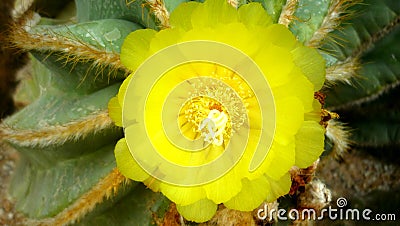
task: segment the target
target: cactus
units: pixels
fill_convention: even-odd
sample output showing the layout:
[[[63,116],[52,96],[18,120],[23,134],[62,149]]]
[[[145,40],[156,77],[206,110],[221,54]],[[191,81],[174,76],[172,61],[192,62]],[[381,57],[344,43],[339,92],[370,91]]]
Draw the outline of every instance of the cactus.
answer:
[[[0,129],[1,141],[20,152],[20,160],[9,191],[16,201],[16,209],[26,217],[24,224],[53,225],[81,224],[86,225],[142,225],[187,223],[177,212],[173,204],[160,193],[153,192],[140,183],[125,178],[116,167],[114,148],[117,142],[123,135],[123,131],[115,126],[108,113],[107,106],[110,99],[116,95],[122,82],[131,71],[122,64],[119,56],[124,39],[129,33],[142,28],[161,30],[169,27],[169,16],[174,9],[187,0],[76,0],[55,13],[61,17],[54,19],[47,18],[29,10],[17,9],[8,40],[13,47],[28,52],[30,57],[29,75],[23,76],[14,99],[26,106],[3,121]],[[321,157],[321,161],[335,161],[329,155],[343,157],[350,148],[359,148],[384,156],[395,156],[399,138],[397,133],[399,105],[395,101],[400,79],[400,47],[399,41],[400,5],[397,0],[325,0],[317,1],[295,0],[254,0],[260,3],[275,23],[283,24],[290,29],[300,42],[319,51],[326,61],[326,81],[323,88],[314,97],[324,103],[321,122],[326,128],[326,153]],[[291,195],[308,198],[299,198],[296,208],[303,208],[312,202],[307,195],[301,194],[310,190],[305,184],[312,180],[303,175],[313,174],[318,162],[306,169],[293,169]],[[241,213],[221,207],[209,224],[224,224],[231,215],[231,222],[256,224],[258,220],[250,213]],[[233,7],[239,7],[249,2],[236,0],[228,0]],[[313,207],[320,209],[326,204],[321,201]],[[320,186],[318,181],[311,181],[310,186]],[[297,189],[303,186],[307,187],[303,192]]]

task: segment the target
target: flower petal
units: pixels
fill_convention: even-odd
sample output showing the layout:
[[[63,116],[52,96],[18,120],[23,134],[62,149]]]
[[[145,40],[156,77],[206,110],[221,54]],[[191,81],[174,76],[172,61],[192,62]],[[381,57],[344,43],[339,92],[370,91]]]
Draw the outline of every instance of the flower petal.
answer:
[[[198,7],[193,11],[191,20],[193,28],[209,27],[213,27],[219,24],[227,24],[238,21],[238,17],[237,10],[233,7],[226,1],[217,1],[211,0],[213,1],[206,1]]]
[[[216,212],[217,208],[217,204],[207,199],[202,199],[195,203],[188,205],[184,206],[180,205],[176,205],[178,211],[182,216],[188,220],[200,223],[203,222],[210,220],[214,215]]]
[[[290,190],[291,184],[291,178],[289,173],[284,174],[279,180],[273,180],[271,177],[270,179],[267,175],[266,177],[269,183],[269,187],[270,189],[268,193],[265,201],[268,202],[272,202],[274,201],[281,196],[288,194]]]
[[[320,122],[321,118],[321,103],[317,100],[314,99],[313,102],[312,107],[313,105],[313,110],[305,113],[304,118],[305,121],[313,121]]]
[[[294,96],[298,98],[302,102],[305,112],[309,112],[313,110],[314,91],[314,87],[312,83],[303,74],[298,67],[294,67],[291,73],[292,80],[284,85],[277,87],[273,89],[274,98],[278,99],[282,99],[290,96]]]
[[[276,129],[275,133],[274,140],[284,145],[291,141],[291,139],[297,132],[301,126],[304,119],[304,109],[303,105],[300,100],[296,97],[290,97],[286,98],[281,98],[279,99],[275,98],[276,116]]]
[[[121,138],[118,142],[115,147],[114,153],[115,155],[117,166],[120,172],[126,177],[136,181],[143,181],[150,177],[140,166],[135,160],[132,156],[127,145],[125,138]]]
[[[110,117],[114,122],[116,126],[122,127],[122,109],[118,101],[118,98],[116,97],[112,97],[114,98],[111,98],[108,104],[108,113]]]
[[[151,41],[153,37],[156,33],[156,31],[149,29],[140,29],[142,30],[137,30],[129,34],[126,38],[121,48],[121,62],[129,69],[135,71],[139,66],[148,56],[148,52]]]
[[[260,3],[251,3],[243,5],[238,9],[239,18],[240,23],[241,22],[247,26],[267,26],[272,24],[272,19],[264,9]]]
[[[170,16],[170,24],[172,28],[177,27],[178,27],[187,31],[192,29],[191,16],[194,10],[202,4],[192,1],[190,2],[182,3],[174,10]]]
[[[242,179],[242,189],[238,194],[228,201],[223,204],[229,208],[238,210],[243,211],[251,211],[258,207],[265,199],[269,190],[269,184],[267,180],[264,176],[258,178],[250,181],[246,178]]]
[[[269,42],[277,46],[282,47],[289,49],[293,49],[296,46],[297,42],[295,37],[284,25],[278,24],[274,24],[269,26],[265,29],[264,40],[265,42],[269,43]],[[286,59],[282,59],[280,60],[284,60]]]
[[[322,126],[318,122],[312,121],[304,121],[299,131],[295,137],[296,152],[295,157],[296,166],[301,168],[305,168],[311,165],[315,161],[319,158],[324,149],[324,130]]]
[[[271,148],[265,160],[259,169],[267,175],[277,181],[283,175],[288,172],[291,167],[295,164],[295,148],[294,137],[291,143],[284,145],[280,144],[276,142],[273,143]]]
[[[150,53],[155,53],[162,49],[177,43],[181,36],[183,31],[179,28],[171,28],[173,29],[162,30],[160,31],[154,36],[149,48],[150,49]]]
[[[267,45],[262,49],[258,53],[254,58],[255,61],[265,75],[271,88],[282,85],[288,82],[292,79],[290,72],[291,72],[294,66],[293,59],[292,55],[288,49],[271,44]]]
[[[301,46],[292,51],[294,59],[293,59],[296,65],[301,68],[302,71],[307,77],[314,85],[314,91],[317,91],[321,89],[324,83],[325,79],[325,61],[321,55],[317,51],[317,50],[302,46]]]
[[[206,197],[206,194],[204,190],[201,186],[186,187],[173,185],[165,183],[161,183],[160,188],[163,194],[176,204],[184,206],[195,203],[196,202]]]
[[[134,74],[130,74],[123,82],[120,87],[117,96],[119,104],[121,107],[122,109],[123,107],[123,103],[126,91],[129,83],[133,75]],[[122,118],[122,115],[121,116]]]
[[[216,203],[220,203],[228,201],[229,199],[239,193],[241,189],[242,188],[240,179],[241,179],[240,174],[239,176],[236,169],[233,169],[230,171],[225,175],[215,181],[212,182],[205,185],[204,184],[204,188],[207,194],[207,198],[215,202]]]
[[[290,175],[287,173],[277,180],[272,179],[267,176],[262,176],[254,180],[243,179],[242,183],[243,185],[241,192],[230,200],[224,203],[225,206],[232,209],[236,209],[242,211],[251,211],[258,207],[261,203],[265,201],[270,202],[274,201],[281,196],[286,194],[290,191],[291,182]]]

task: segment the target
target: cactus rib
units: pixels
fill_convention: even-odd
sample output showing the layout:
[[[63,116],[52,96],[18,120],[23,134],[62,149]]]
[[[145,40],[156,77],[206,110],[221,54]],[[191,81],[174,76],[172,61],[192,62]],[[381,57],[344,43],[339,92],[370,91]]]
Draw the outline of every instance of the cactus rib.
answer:
[[[56,144],[62,144],[69,140],[77,140],[83,138],[90,133],[95,133],[105,129],[113,126],[113,122],[109,117],[107,111],[103,111],[95,114],[90,115],[83,119],[76,121],[70,122],[66,124],[62,125],[50,126],[46,127],[36,130],[18,130],[3,124],[0,128],[0,134],[2,135],[2,139],[6,140],[12,143],[15,143],[19,145],[28,147],[32,146],[45,147]]]
[[[372,48],[374,45],[376,43],[382,39],[387,35],[390,33],[400,25],[400,15],[398,15],[379,31],[371,35],[368,39],[363,42],[353,51],[351,56],[349,57],[359,57]]]
[[[308,46],[315,48],[321,47],[323,41],[327,39],[329,35],[329,33],[338,28],[342,22],[350,17],[354,13],[351,11],[349,11],[349,8],[361,2],[361,0],[334,0],[331,4],[325,17],[320,27],[314,33],[310,39],[307,43]]]
[[[96,205],[102,202],[104,198],[108,199],[114,194],[116,194],[119,188],[130,181],[120,173],[117,168],[115,168],[104,178],[97,183],[91,190],[84,194],[77,200],[72,204],[54,217],[38,220],[27,219],[28,225],[39,225],[44,226],[49,225],[66,225],[74,223],[80,219],[93,210]]]
[[[84,62],[89,61],[93,61],[92,68],[110,66],[114,71],[121,70],[128,74],[130,71],[120,62],[120,58],[118,53],[107,51],[104,49],[100,49],[82,41],[77,38],[67,37],[64,35],[58,34],[50,29],[46,29],[46,32],[34,33],[29,32],[20,26],[17,25],[13,27],[14,32],[9,38],[11,43],[16,47],[29,51],[34,50],[42,52],[48,52],[51,54],[55,52],[62,53],[60,56],[66,63],[72,62],[73,63],[80,61]],[[42,43],[39,45],[36,43]]]

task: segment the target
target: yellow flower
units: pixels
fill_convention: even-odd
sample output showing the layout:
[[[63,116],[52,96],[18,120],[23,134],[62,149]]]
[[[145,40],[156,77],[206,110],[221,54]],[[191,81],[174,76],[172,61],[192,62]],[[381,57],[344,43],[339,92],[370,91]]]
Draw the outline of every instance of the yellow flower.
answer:
[[[121,60],[133,73],[123,82],[117,96],[109,101],[109,113],[116,125],[124,127],[125,137],[118,142],[115,148],[117,165],[122,174],[131,179],[142,182],[155,191],[159,191],[175,203],[180,214],[189,220],[199,222],[207,221],[215,214],[218,204],[222,203],[229,208],[245,211],[250,211],[256,208],[264,201],[270,202],[289,192],[291,181],[288,172],[292,166],[307,167],[317,159],[323,150],[324,138],[324,128],[319,125],[321,105],[313,98],[315,92],[321,88],[324,81],[324,61],[317,51],[306,47],[299,43],[286,27],[274,23],[259,3],[251,3],[235,9],[224,0],[209,0],[204,3],[190,2],[181,4],[170,16],[171,27],[158,32],[149,29],[137,30],[127,37],[122,47]]]

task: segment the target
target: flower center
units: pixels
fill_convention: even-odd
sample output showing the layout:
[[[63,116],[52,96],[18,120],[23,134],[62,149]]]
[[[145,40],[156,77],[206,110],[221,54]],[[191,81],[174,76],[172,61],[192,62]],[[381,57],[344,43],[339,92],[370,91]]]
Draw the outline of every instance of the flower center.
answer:
[[[226,110],[224,106],[216,100],[212,98],[203,96],[197,96],[186,102],[180,111],[179,118],[179,126],[183,135],[189,139],[195,140],[201,138],[203,138],[205,142],[220,146],[223,145],[224,141],[228,141],[230,136],[231,126],[231,120],[227,110]]]
[[[251,93],[238,77],[237,75],[228,74],[218,75],[214,74],[209,77],[202,77],[190,81],[190,85],[194,88],[187,94],[190,98],[181,109],[179,116],[179,126],[183,135],[187,138],[192,140],[203,139],[206,143],[218,146],[226,145],[234,132],[239,130],[241,126],[245,123],[247,112],[246,108],[247,104],[245,98],[251,98]]]
[[[207,118],[204,119],[201,123],[198,129],[199,130],[200,130],[203,137],[204,137],[204,141],[220,146],[223,144],[224,139],[223,137],[227,122],[228,122],[228,117],[225,113],[215,109],[212,109],[209,113]]]
[[[180,107],[178,119],[178,125],[180,132],[186,139],[194,141],[205,141],[201,144],[205,147],[209,145],[218,146],[225,149],[234,135],[243,129],[242,127],[248,128],[249,124],[248,117],[248,110],[253,108],[256,99],[253,91],[246,81],[242,77],[232,70],[218,64],[205,62],[196,62],[181,66],[190,68],[191,73],[188,79],[184,80],[181,86],[185,87],[177,98],[186,100]],[[185,70],[183,67],[177,76],[184,76]]]

